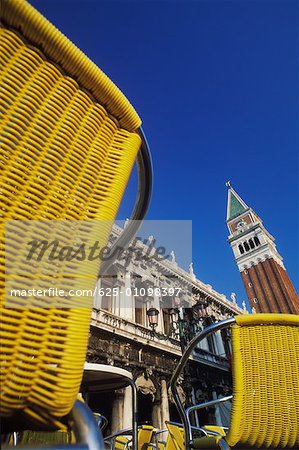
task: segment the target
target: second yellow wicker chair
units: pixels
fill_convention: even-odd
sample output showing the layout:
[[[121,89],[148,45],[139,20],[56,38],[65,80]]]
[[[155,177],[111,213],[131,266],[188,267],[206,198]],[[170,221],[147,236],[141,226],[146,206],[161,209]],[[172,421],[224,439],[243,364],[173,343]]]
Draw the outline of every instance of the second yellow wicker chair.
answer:
[[[177,381],[194,347],[210,333],[232,325],[233,396],[230,425],[227,435],[223,438],[216,439],[216,447],[225,449],[234,448],[255,448],[288,449],[299,448],[299,316],[279,314],[248,314],[225,320],[210,326],[192,340],[186,350],[171,380],[171,387],[178,408],[185,427],[185,448],[206,448],[206,438],[192,439],[192,432],[188,413],[191,409],[184,410],[176,388]],[[210,406],[214,401],[202,404],[192,409]]]

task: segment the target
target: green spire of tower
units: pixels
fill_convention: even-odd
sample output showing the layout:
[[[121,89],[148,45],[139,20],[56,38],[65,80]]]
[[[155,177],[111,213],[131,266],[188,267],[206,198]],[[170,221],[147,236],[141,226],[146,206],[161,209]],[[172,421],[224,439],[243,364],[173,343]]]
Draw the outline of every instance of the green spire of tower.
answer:
[[[228,188],[228,194],[227,215],[227,220],[229,220],[243,213],[248,207],[238,194],[235,192],[230,183],[230,181],[229,180],[226,184]]]

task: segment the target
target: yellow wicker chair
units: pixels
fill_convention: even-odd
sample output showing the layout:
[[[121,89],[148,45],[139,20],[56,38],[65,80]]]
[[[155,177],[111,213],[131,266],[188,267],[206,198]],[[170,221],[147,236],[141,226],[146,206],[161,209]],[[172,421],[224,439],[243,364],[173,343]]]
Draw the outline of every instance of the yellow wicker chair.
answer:
[[[184,450],[184,429],[182,425],[166,421],[165,423],[169,433],[168,436],[166,443],[166,449],[169,450]]]
[[[42,221],[36,230],[43,238],[49,231],[48,222],[59,221],[93,222],[114,220],[137,154],[140,170],[148,169],[149,164],[145,140],[140,128],[141,121],[127,99],[97,66],[25,0],[1,0],[2,26],[0,39],[2,62],[0,81],[3,94],[0,101],[1,114],[0,199],[1,241],[0,266],[1,280],[5,279],[4,232],[8,221]],[[1,400],[0,413],[4,423],[27,427],[29,423],[52,429],[61,428],[63,420],[70,412],[76,399],[81,381],[86,351],[91,309],[91,299],[86,297],[64,299],[63,308],[57,306],[57,298],[35,298],[28,308],[28,298],[14,298],[6,289],[2,280],[0,286],[1,344]],[[78,270],[80,275],[71,277],[64,282],[70,288],[94,289],[99,269],[99,260],[91,264],[82,262]],[[13,262],[15,273],[26,271],[26,267],[21,267],[19,255],[24,251],[16,238],[10,247],[9,260]],[[143,219],[150,193],[141,185],[139,199],[143,196],[144,204],[136,206],[133,217]],[[67,272],[68,267],[57,263],[57,277],[52,276],[51,281],[55,287],[58,278]],[[108,225],[103,227],[101,236],[92,235],[104,246],[110,229]],[[26,222],[22,230],[26,233]]]
[[[209,334],[232,325],[233,396],[230,426],[226,437],[216,436],[214,442],[210,439],[211,448],[235,449],[240,448],[246,449],[257,448],[286,449],[299,448],[299,316],[279,314],[249,314],[225,320],[207,328],[190,342],[171,380],[171,387],[175,401],[184,424],[185,434],[185,446],[186,450],[193,448],[207,448],[206,437],[193,439],[189,415],[190,411],[216,403],[213,401],[190,408],[185,411],[178,394],[177,387],[177,381],[194,347]]]
[[[165,423],[169,433],[168,434],[167,440],[164,447],[161,446],[161,450],[185,450],[185,434],[183,425],[178,423],[166,421]],[[217,448],[218,443],[221,438],[225,434],[221,428],[222,427],[217,427],[217,432],[213,435],[209,434],[212,430],[205,427],[201,428],[197,427],[192,427],[192,431],[196,430],[197,434],[201,432],[204,436],[200,439],[201,449],[213,449]],[[222,434],[218,434],[220,430]],[[159,445],[158,448],[160,450]]]
[[[124,450],[132,448],[132,438],[128,435],[132,434],[132,429],[128,429],[126,430],[122,430],[112,435],[105,438],[105,442],[108,448],[112,448],[115,450]],[[142,425],[138,427],[138,443],[136,447],[137,450],[145,450],[148,448],[153,448],[153,444],[151,444],[152,437],[154,432],[154,427],[150,425]]]

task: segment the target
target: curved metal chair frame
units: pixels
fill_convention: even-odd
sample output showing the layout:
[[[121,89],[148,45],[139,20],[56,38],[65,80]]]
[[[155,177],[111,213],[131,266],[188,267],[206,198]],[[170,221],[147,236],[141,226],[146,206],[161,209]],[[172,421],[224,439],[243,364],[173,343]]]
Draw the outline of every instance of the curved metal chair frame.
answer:
[[[77,399],[69,415],[70,426],[75,436],[76,440],[76,444],[67,444],[47,445],[47,450],[89,450],[104,450],[105,446],[103,438],[98,426],[98,424],[93,414],[86,404],[78,400]],[[37,447],[25,445],[18,446],[17,440],[14,435],[14,448],[18,448],[26,450],[32,450]],[[3,445],[3,449],[7,448],[8,449],[12,447],[10,446]]]
[[[113,256],[108,260],[102,263],[100,275],[104,275],[117,259],[117,254],[114,250],[118,248],[126,249],[140,228],[148,210],[152,193],[153,175],[152,161],[150,149],[142,127],[140,127],[138,133],[141,139],[141,146],[137,155],[136,162],[138,174],[138,189],[134,209],[128,224],[119,237],[112,246],[110,251]]]
[[[185,431],[185,446],[186,450],[190,450],[192,447],[192,429],[189,416],[192,411],[219,403],[224,400],[223,398],[218,400],[190,407],[186,411],[178,394],[177,385],[177,381],[182,374],[185,366],[189,359],[195,346],[209,335],[217,331],[224,329],[236,323],[235,318],[230,318],[212,325],[203,330],[200,334],[196,335],[191,341],[185,351],[178,365],[175,370],[170,383],[172,393],[181,418],[182,420]],[[224,440],[220,445],[223,445],[223,449],[227,449],[228,447]],[[225,399],[227,400],[231,398],[231,397]]]

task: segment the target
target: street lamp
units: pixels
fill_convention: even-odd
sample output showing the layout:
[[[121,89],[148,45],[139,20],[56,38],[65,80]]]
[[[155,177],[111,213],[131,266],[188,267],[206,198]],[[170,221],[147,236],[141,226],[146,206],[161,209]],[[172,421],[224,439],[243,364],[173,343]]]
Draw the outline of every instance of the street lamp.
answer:
[[[177,310],[173,308],[169,310],[170,321],[170,325],[168,333],[160,333],[155,330],[158,324],[158,317],[160,313],[158,309],[151,307],[146,312],[148,319],[149,326],[151,327],[153,336],[161,340],[166,340],[172,337],[173,338],[178,337],[182,341],[184,332],[186,325],[185,323],[183,327],[183,321],[181,320]]]
[[[192,325],[184,316],[182,308],[171,308],[169,311],[170,321],[170,325],[168,333],[163,333],[155,331],[158,323],[159,310],[155,308],[151,307],[146,312],[148,319],[149,326],[150,326],[152,331],[152,335],[158,339],[163,340],[167,340],[170,338],[179,338],[182,351],[184,350],[189,341],[188,337],[192,331]]]
[[[158,339],[163,340],[168,340],[170,337],[175,338],[173,337],[179,338],[180,346],[183,354],[185,348],[188,342],[187,336],[189,333],[191,327],[187,320],[184,318],[184,314],[183,309],[179,308],[175,309],[174,308],[170,309],[169,313],[171,321],[169,330],[167,334],[160,333],[156,332],[155,328],[158,324],[159,310],[152,307],[147,310],[147,315],[149,324],[152,330],[152,335]],[[184,371],[185,376],[185,380],[184,382],[187,400],[188,404],[192,405],[192,387],[190,373],[189,374],[190,368],[187,366]]]
[[[148,309],[146,314],[147,314],[149,324],[152,329],[153,333],[158,324],[158,320],[159,310],[155,308],[152,307]]]

